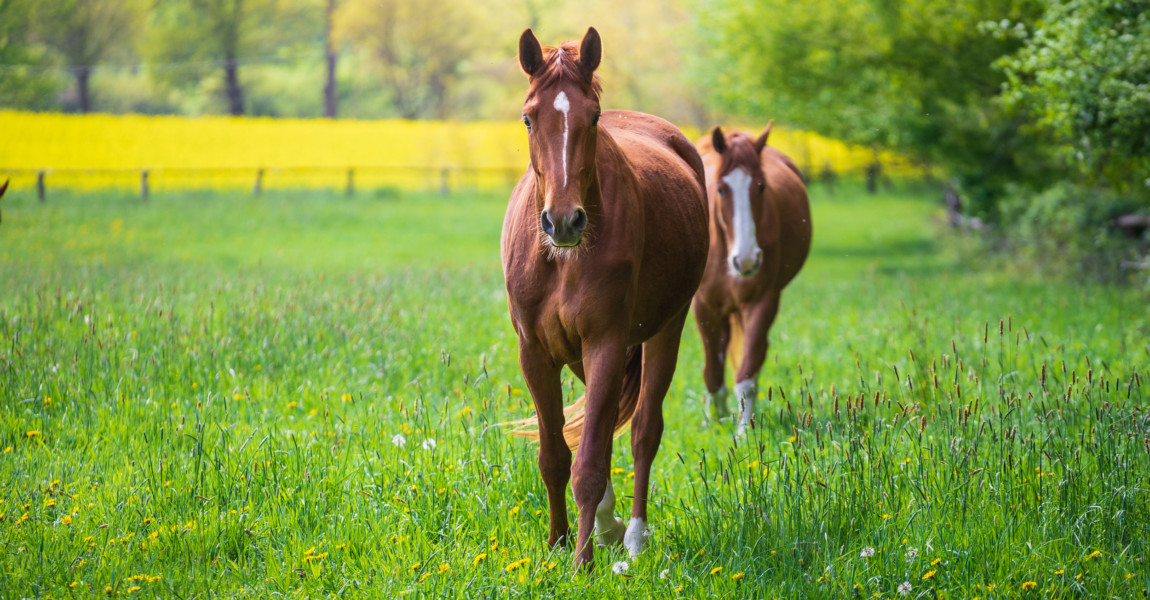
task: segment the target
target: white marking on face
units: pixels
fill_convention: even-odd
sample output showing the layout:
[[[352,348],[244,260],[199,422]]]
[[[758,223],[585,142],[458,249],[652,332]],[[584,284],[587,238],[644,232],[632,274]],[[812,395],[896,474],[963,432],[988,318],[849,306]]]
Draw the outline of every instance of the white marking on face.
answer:
[[[564,117],[563,148],[563,163],[564,187],[567,186],[568,173],[567,164],[568,124],[568,116],[570,108],[570,104],[567,96],[564,91],[560,91],[555,98],[553,105],[556,110],[563,113]]]
[[[750,203],[750,187],[752,183],[752,177],[742,168],[737,168],[721,178],[731,191],[734,208],[734,245],[728,257],[728,262],[733,268],[736,263],[740,266],[753,264],[759,251],[757,245],[756,230]]]

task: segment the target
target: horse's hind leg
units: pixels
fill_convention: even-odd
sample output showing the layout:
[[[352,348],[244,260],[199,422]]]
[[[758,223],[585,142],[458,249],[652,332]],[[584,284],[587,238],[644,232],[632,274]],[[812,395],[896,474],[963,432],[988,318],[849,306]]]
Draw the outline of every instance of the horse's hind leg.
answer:
[[[729,319],[696,299],[692,306],[694,312],[696,324],[702,338],[704,353],[704,382],[707,389],[704,410],[706,419],[721,421],[729,418],[730,414],[727,402],[728,393],[724,383],[725,373],[725,354],[730,334]]]
[[[650,533],[648,521],[648,498],[651,467],[658,451],[664,427],[662,407],[676,367],[680,342],[686,314],[685,309],[683,314],[643,345],[642,381],[638,404],[632,420],[632,452],[635,460],[633,501],[631,517],[624,538],[624,544],[632,557],[646,549]]]
[[[566,544],[571,536],[566,508],[566,489],[570,479],[572,455],[563,436],[564,415],[560,370],[543,359],[541,352],[527,348],[525,342],[520,340],[520,362],[523,374],[536,408],[539,430],[539,469],[547,490],[550,522],[549,545]]]

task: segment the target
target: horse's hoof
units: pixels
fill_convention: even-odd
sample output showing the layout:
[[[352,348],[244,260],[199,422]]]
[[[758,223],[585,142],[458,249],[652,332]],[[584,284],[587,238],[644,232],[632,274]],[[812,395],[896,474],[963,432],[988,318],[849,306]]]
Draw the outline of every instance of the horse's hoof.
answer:
[[[615,517],[612,524],[608,525],[605,530],[601,530],[597,525],[594,533],[597,545],[602,547],[620,543],[623,539],[627,529],[621,518]]]
[[[637,518],[633,518],[627,528],[624,538],[623,545],[627,548],[630,557],[635,558],[646,549],[651,532],[646,521]]]

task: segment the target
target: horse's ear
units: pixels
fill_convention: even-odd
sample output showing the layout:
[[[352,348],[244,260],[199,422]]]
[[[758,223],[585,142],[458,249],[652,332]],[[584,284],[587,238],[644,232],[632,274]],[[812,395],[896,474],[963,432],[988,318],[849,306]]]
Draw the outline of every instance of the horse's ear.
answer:
[[[761,153],[766,145],[773,125],[773,119],[771,119],[762,134],[755,140],[754,146],[757,154],[761,154]]]
[[[584,75],[589,81],[600,64],[602,56],[602,42],[599,34],[594,27],[590,27],[581,42],[579,63]]]
[[[524,73],[530,77],[534,76],[544,64],[541,45],[529,27],[521,35],[519,42],[519,59],[520,65]]]
[[[726,149],[726,142],[725,137],[720,127],[721,126],[715,126],[712,132],[711,140],[713,149],[720,154],[724,153]]]

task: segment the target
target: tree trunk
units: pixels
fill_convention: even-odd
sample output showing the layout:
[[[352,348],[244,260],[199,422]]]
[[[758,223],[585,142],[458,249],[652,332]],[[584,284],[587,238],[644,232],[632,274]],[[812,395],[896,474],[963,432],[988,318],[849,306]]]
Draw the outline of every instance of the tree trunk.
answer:
[[[243,105],[243,94],[238,77],[238,66],[234,56],[227,56],[225,62],[226,90],[229,107],[229,113],[233,116],[241,116],[244,114]]]
[[[326,78],[324,90],[325,110],[325,117],[333,119],[337,117],[336,72],[337,55],[335,51],[332,38],[333,18],[335,7],[335,0],[328,0],[326,11],[325,36]]]
[[[88,66],[77,66],[71,69],[76,79],[78,106],[80,112],[85,114],[91,112],[90,79],[92,67]]]

